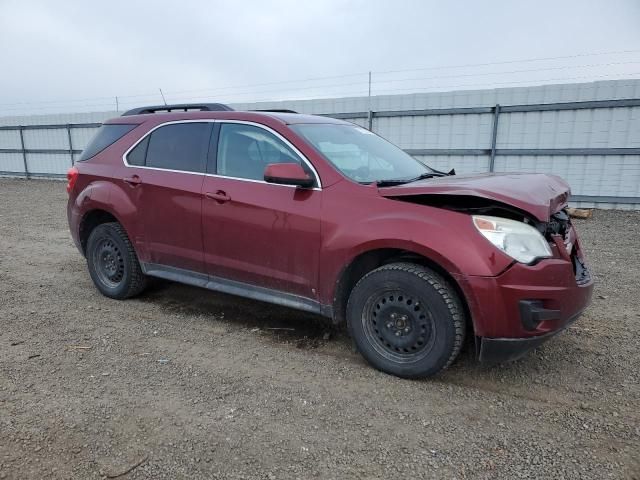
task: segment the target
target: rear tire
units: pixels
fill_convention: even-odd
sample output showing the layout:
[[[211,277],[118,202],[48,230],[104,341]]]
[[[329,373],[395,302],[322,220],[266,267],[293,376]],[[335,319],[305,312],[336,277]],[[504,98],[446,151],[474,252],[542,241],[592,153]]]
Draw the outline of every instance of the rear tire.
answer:
[[[135,251],[123,227],[117,221],[98,225],[90,234],[87,242],[86,257],[90,275],[97,289],[105,296],[116,299],[126,299],[139,294],[146,288],[147,278],[142,271]]]
[[[456,292],[444,278],[430,269],[417,264],[405,263],[392,263],[378,268],[365,275],[356,285],[350,295],[347,306],[347,318],[349,331],[359,351],[370,364],[381,371],[405,378],[416,378],[432,376],[449,366],[459,354],[465,335],[465,321],[464,310]]]

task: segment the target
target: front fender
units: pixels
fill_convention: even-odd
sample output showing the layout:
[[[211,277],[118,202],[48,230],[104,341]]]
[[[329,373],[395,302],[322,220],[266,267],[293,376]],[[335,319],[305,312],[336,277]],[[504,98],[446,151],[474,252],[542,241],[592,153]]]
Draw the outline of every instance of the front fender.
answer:
[[[330,222],[325,225],[322,250],[324,258],[320,268],[320,293],[323,301],[332,301],[336,285],[343,270],[360,255],[366,252],[379,249],[401,249],[424,257],[437,264],[455,278],[468,275],[494,276],[503,271],[512,263],[512,259],[498,250],[479,234],[473,225],[468,214],[385,199],[381,199],[383,208],[372,207],[365,213],[354,216],[353,221]],[[371,210],[381,212],[372,216]]]

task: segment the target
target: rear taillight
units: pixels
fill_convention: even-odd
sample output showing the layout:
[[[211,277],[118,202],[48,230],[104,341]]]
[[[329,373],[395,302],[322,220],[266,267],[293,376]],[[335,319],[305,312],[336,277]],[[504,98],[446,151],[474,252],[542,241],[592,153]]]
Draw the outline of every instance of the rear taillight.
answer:
[[[67,172],[67,179],[68,181],[66,189],[69,194],[73,189],[77,180],[79,175],[79,170],[75,167],[71,167]]]

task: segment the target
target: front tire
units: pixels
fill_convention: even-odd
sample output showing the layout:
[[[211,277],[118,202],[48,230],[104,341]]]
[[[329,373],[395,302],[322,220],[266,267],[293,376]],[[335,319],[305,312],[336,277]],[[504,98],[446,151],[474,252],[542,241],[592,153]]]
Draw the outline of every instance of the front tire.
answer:
[[[432,376],[449,366],[456,358],[464,341],[465,327],[464,309],[456,292],[444,278],[429,268],[409,263],[392,263],[378,268],[365,275],[352,290],[347,306],[347,318],[349,331],[359,351],[370,364],[381,371],[405,378],[416,378]]]
[[[116,299],[124,299],[132,297],[142,292],[146,286],[147,278],[142,271],[135,251],[123,227],[117,221],[98,225],[90,234],[87,242],[86,257],[90,275],[97,289],[105,296]]]

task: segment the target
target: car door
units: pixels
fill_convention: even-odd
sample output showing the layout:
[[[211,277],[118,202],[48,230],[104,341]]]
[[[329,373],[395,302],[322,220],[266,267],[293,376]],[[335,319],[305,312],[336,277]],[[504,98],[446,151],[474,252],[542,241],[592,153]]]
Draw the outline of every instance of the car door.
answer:
[[[285,292],[313,299],[317,298],[317,287],[320,241],[320,221],[321,193],[318,177],[293,146],[275,132],[259,125],[239,122],[220,122],[216,128],[217,144],[215,158],[210,165],[213,173],[204,179],[203,220],[204,257],[207,270],[212,279],[220,278],[233,280],[281,292]],[[263,180],[265,166],[271,163],[298,162],[316,177],[316,188],[304,188],[268,183]]]
[[[143,238],[146,254],[147,270],[152,271],[166,267],[205,274],[203,259],[202,228],[202,188],[208,148],[213,124],[209,122],[176,122],[157,127],[133,148],[126,157],[130,167],[128,180],[137,197],[134,202],[138,206],[139,220],[142,224]]]

